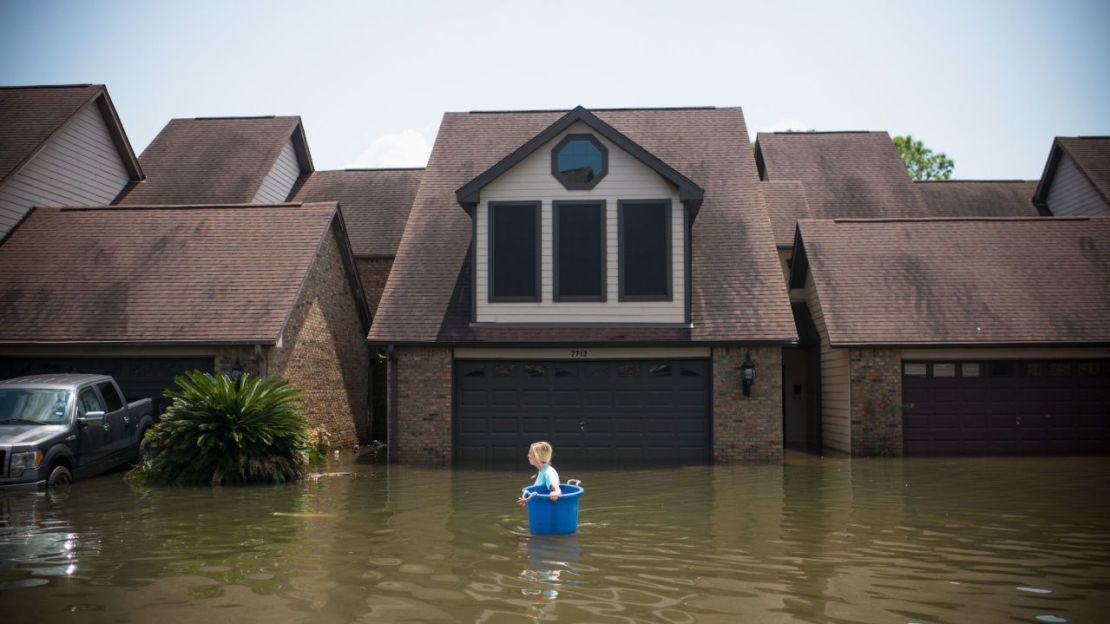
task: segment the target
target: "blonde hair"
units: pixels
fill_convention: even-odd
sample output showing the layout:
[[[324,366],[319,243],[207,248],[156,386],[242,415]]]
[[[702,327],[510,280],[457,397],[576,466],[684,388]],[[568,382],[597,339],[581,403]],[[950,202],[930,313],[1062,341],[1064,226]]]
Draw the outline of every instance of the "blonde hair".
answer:
[[[539,441],[534,443],[530,446],[530,450],[533,452],[538,460],[545,464],[549,464],[553,454],[553,448],[551,444],[545,441]]]

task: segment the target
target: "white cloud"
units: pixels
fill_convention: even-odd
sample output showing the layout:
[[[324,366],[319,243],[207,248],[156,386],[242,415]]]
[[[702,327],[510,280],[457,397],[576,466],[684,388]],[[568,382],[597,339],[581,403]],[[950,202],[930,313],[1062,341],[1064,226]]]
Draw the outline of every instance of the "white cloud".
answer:
[[[800,119],[790,118],[777,121],[770,126],[760,129],[759,132],[773,132],[796,131],[806,131],[811,129],[810,126]]]
[[[400,132],[386,134],[374,139],[366,150],[353,161],[344,168],[422,167],[426,166],[432,147],[431,143],[424,134],[416,130],[408,129]]]

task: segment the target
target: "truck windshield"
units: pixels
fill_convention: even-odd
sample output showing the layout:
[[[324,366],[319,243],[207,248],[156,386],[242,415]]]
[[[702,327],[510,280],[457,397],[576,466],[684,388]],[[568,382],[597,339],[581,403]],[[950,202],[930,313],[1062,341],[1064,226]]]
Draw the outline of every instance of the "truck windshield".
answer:
[[[66,410],[70,396],[70,391],[51,389],[27,389],[5,388],[0,390],[0,425],[37,423],[44,424],[64,424],[66,420]]]

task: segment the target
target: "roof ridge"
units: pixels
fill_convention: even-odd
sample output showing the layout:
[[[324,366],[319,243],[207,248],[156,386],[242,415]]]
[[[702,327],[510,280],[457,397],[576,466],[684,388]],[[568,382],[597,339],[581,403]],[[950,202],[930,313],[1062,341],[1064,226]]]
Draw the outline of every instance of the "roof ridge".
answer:
[[[828,131],[806,130],[787,130],[785,131],[759,132],[757,134],[793,135],[799,135],[804,136],[811,135],[834,134],[880,134],[887,133],[887,131],[877,130],[832,130]]]
[[[913,180],[914,184],[935,183],[949,183],[972,182],[977,182],[981,183],[988,182],[999,182],[1012,183],[1019,182],[1023,183],[1032,182],[1037,182],[1040,180],[1012,179],[947,179],[945,180]]]
[[[0,89],[4,90],[25,89],[65,88],[81,88],[100,87],[105,85],[97,83],[76,83],[72,84],[52,84],[30,85],[0,85]]]
[[[321,173],[326,172],[348,172],[371,171],[422,171],[426,169],[426,167],[380,167],[376,168],[373,167],[369,168],[347,168],[335,170],[329,170],[317,171]]]
[[[913,223],[920,222],[1022,222],[1026,221],[1035,222],[1089,221],[1093,219],[1104,219],[1110,222],[1110,217],[1043,217],[1039,216],[1019,217],[994,217],[971,216],[967,217],[906,217],[858,218],[818,219],[812,219],[819,221],[831,221],[835,223],[882,223],[905,222]]]
[[[287,202],[264,204],[248,203],[192,204],[173,204],[161,205],[155,204],[133,205],[87,206],[73,206],[51,207],[53,209],[64,212],[122,211],[155,210],[181,210],[204,209],[226,209],[279,208],[297,208],[312,204],[336,204],[336,201],[314,201],[310,202]]]
[[[182,119],[203,120],[240,120],[263,119],[276,119],[280,117],[296,117],[294,116],[259,115],[254,116],[202,116],[191,118],[184,118]]]
[[[580,107],[592,112],[617,112],[640,111],[672,111],[695,110],[718,110],[717,106],[676,106],[674,107],[632,107],[598,108]],[[573,108],[567,108],[565,109],[532,109],[510,110],[476,110],[466,111],[465,114],[524,114],[547,113],[567,113],[575,109]]]

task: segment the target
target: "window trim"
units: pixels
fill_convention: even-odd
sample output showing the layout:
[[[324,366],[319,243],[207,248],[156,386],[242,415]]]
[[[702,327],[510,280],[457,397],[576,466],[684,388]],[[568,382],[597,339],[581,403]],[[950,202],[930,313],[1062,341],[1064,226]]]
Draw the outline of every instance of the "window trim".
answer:
[[[542,238],[541,234],[542,206],[542,201],[493,201],[487,203],[487,299],[489,303],[530,303],[542,301]],[[495,258],[494,241],[495,225],[494,212],[497,207],[529,207],[533,209],[535,216],[534,246],[535,250],[535,288],[536,294],[532,296],[495,296]]]
[[[673,211],[673,201],[669,198],[663,199],[628,199],[618,200],[618,267],[619,301],[624,302],[673,301],[673,234],[672,229]],[[666,270],[666,295],[626,295],[625,290],[625,278],[624,255],[625,240],[624,235],[625,210],[626,204],[661,204],[665,206],[666,258],[665,262]]]
[[[553,302],[606,302],[608,285],[607,276],[607,210],[608,202],[602,198],[597,200],[553,200],[552,205],[552,244]],[[560,296],[560,273],[559,266],[560,225],[559,214],[561,206],[597,206],[600,210],[600,232],[601,236],[600,263],[600,295]]]
[[[607,175],[609,168],[608,148],[592,134],[588,133],[572,133],[563,137],[550,152],[551,174],[566,190],[592,190]],[[602,170],[592,181],[584,183],[569,182],[560,175],[558,169],[557,154],[566,144],[574,140],[584,140],[592,143],[600,150],[602,157]]]

